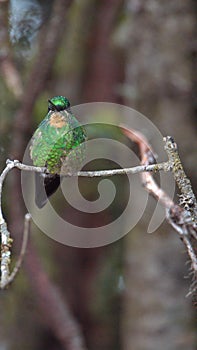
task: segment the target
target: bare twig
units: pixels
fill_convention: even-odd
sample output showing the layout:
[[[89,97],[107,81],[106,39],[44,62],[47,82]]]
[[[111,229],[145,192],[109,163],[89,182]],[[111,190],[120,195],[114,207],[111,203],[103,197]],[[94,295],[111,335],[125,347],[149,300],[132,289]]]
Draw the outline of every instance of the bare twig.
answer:
[[[155,155],[150,145],[146,139],[144,135],[141,134],[141,133],[131,129],[127,129],[126,127],[121,127],[121,129],[125,135],[129,138],[134,142],[137,143],[139,148],[141,161],[141,165],[149,167],[152,162],[155,162]],[[141,175],[142,183],[146,190],[167,209],[168,209],[175,204],[174,203],[170,197],[159,187],[150,173],[151,172],[142,172]],[[171,170],[171,166],[167,161],[166,163],[166,168],[167,168],[169,172]],[[154,166],[158,165],[160,164],[154,164],[156,165]]]
[[[31,216],[28,212],[25,216],[24,221],[24,226],[22,243],[21,250],[19,256],[11,274],[9,276],[6,284],[1,286],[2,290],[4,288],[14,280],[16,276],[19,271],[21,266],[26,252],[28,240],[30,229]]]
[[[7,164],[0,177],[0,202],[1,204],[2,196],[2,190],[4,181],[9,171],[15,167],[15,161],[11,162],[8,161]],[[4,223],[5,221],[3,217],[2,210],[2,206],[0,206],[0,224]]]
[[[129,168],[119,169],[102,170],[94,171],[79,171],[75,173],[66,173],[62,172],[61,175],[71,177],[75,176],[80,177],[108,177],[116,175],[135,174],[143,172],[155,172],[163,170],[164,171],[168,171],[170,170],[168,162],[164,162],[162,163],[155,164],[149,165],[145,165],[137,166]],[[29,165],[24,164],[16,160],[12,161],[13,160],[7,160],[7,163],[11,163],[10,164],[14,163],[13,167],[15,167],[21,170],[27,171],[31,171],[44,173],[48,173],[47,168],[43,167],[37,167]]]
[[[190,207],[186,206],[181,201],[180,205],[183,204],[183,208],[173,202],[171,198],[159,187],[149,172],[145,172],[141,174],[143,184],[146,190],[163,205],[166,210],[166,217],[168,221],[179,235],[185,246],[189,257],[191,261],[191,267],[193,274],[194,280],[190,288],[189,294],[193,294],[197,292],[197,256],[195,246],[197,239],[196,216],[196,200],[192,190],[190,181],[187,178],[184,171],[173,138],[169,137],[164,138],[165,148],[169,157],[168,165],[169,169],[173,170],[175,180],[183,195],[184,195],[185,201],[189,200],[189,203],[193,203],[192,208],[192,216],[192,221],[190,215],[188,217],[188,212],[190,213]],[[133,130],[121,127],[123,133],[139,146],[141,159],[141,164],[149,164],[152,160],[154,156],[150,145],[144,135]]]

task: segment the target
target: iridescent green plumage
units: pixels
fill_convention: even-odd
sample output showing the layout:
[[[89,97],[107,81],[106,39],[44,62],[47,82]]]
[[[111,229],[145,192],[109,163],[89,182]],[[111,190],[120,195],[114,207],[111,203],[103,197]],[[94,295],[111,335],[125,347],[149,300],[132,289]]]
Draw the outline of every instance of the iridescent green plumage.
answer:
[[[69,101],[64,96],[58,96],[49,100],[48,113],[44,120],[39,125],[33,136],[30,152],[31,157],[35,166],[46,166],[50,173],[53,174],[59,175],[63,172],[70,171],[68,172],[76,171],[79,167],[81,162],[84,158],[84,148],[85,150],[84,142],[86,139],[86,134],[84,129],[72,113],[70,107]],[[51,193],[48,190],[47,196],[55,192],[52,189]],[[45,186],[46,188],[47,178],[45,174]],[[50,175],[50,187],[52,183],[52,178]],[[58,178],[55,175],[53,179]]]

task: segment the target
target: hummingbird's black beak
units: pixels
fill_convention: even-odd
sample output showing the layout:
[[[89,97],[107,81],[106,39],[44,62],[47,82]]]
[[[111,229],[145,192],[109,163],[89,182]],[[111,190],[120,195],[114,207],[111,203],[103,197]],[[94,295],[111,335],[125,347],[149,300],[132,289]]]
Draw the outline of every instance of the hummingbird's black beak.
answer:
[[[48,103],[48,111],[52,110],[53,111],[57,111],[57,108],[56,107],[50,99],[48,101],[49,105]]]

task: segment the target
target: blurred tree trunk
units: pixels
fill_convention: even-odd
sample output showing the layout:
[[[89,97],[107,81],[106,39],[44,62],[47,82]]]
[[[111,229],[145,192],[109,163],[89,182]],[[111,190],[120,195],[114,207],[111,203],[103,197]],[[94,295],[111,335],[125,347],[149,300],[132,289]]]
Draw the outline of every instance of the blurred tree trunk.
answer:
[[[164,135],[170,135],[174,136],[179,146],[181,156],[187,172],[194,182],[196,179],[195,166],[197,138],[192,124],[191,111],[192,82],[191,75],[192,61],[190,44],[194,38],[194,19],[192,2],[179,1],[127,0],[127,20],[128,24],[125,28],[127,40],[128,54],[125,85],[122,86],[122,93],[125,98],[125,102],[142,113],[153,121]],[[196,346],[196,332],[191,326],[194,315],[190,299],[185,299],[190,282],[183,277],[188,274],[185,264],[187,258],[183,253],[183,249],[175,233],[165,224],[159,230],[159,234],[146,235],[147,224],[142,224],[130,233],[125,240],[126,253],[125,262],[125,270],[126,284],[122,330],[123,346],[124,350],[162,350],[167,349],[176,350],[185,349],[194,350]]]
[[[85,79],[84,102],[100,101],[105,102],[119,102],[119,97],[116,92],[116,87],[122,78],[123,68],[117,52],[113,44],[113,36],[118,15],[123,3],[123,0],[109,0],[107,1],[101,1],[98,7],[98,10],[95,28],[90,39],[90,59],[86,71]]]

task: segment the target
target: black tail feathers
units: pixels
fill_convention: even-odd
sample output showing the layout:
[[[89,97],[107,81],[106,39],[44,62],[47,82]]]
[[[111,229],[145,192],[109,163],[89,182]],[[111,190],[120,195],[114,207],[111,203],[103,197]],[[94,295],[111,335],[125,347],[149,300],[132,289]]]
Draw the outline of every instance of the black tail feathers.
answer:
[[[37,207],[41,209],[47,202],[48,198],[56,191],[60,184],[60,176],[57,174],[49,174],[35,173],[35,202],[37,206]]]

